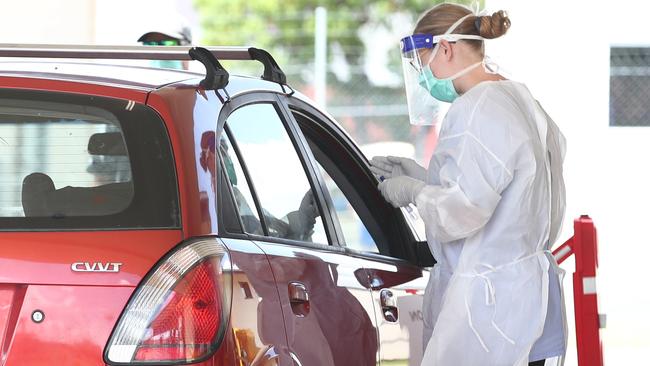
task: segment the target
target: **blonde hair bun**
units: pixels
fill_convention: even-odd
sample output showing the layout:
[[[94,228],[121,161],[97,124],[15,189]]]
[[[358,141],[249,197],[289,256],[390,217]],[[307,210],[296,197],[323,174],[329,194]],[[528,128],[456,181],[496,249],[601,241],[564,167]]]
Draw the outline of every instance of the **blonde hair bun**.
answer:
[[[497,38],[505,34],[511,26],[511,22],[506,12],[502,10],[494,13],[490,16],[483,16],[477,17],[477,21],[476,24],[478,32],[480,36],[486,39],[492,39]]]

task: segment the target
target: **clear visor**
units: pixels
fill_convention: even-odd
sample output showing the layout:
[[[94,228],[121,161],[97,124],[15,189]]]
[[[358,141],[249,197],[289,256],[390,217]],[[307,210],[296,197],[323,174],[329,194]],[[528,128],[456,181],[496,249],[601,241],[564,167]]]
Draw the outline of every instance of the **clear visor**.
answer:
[[[413,125],[434,125],[438,120],[440,111],[442,106],[441,102],[431,96],[430,91],[429,79],[425,77],[425,71],[428,66],[429,60],[433,52],[432,38],[425,39],[417,37],[422,37],[425,35],[413,35],[402,40],[402,63],[409,118],[409,122]],[[423,42],[425,42],[422,48],[415,48]]]
[[[431,89],[430,80],[432,76],[431,70],[427,69],[436,52],[436,44],[442,39],[453,42],[463,39],[483,40],[483,38],[476,35],[454,34],[456,27],[469,17],[475,15],[470,9],[470,13],[462,17],[449,27],[443,35],[416,34],[403,38],[400,43],[408,109],[410,123],[414,125],[432,125],[441,118],[442,102],[432,97],[429,91]]]

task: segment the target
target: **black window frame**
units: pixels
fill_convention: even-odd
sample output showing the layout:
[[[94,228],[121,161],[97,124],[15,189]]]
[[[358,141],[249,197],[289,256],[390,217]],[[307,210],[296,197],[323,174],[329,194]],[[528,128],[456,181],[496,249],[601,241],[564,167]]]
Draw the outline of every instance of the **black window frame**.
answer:
[[[111,97],[56,91],[31,90],[8,88],[0,88],[0,98],[64,103],[77,106],[98,108],[112,113],[118,120],[129,154],[134,192],[133,199],[126,209],[115,214],[96,216],[38,217],[0,217],[0,232],[17,232],[30,231],[34,232],[71,231],[113,231],[122,230],[165,229],[176,230],[181,229],[180,204],[175,160],[167,127],[162,117],[153,109],[143,103],[136,103],[130,108],[126,108],[128,101]]]
[[[294,118],[293,113],[299,113],[306,116],[320,132],[338,142],[338,149],[333,149],[342,154],[361,170],[356,177],[366,190],[368,200],[364,200],[365,206],[372,202],[374,207],[368,207],[371,217],[384,232],[383,235],[387,238],[389,248],[381,248],[382,244],[373,237],[381,253],[362,251],[345,247],[346,252],[353,255],[380,261],[401,263],[406,262],[422,267],[429,267],[435,265],[435,260],[431,254],[426,242],[421,242],[416,239],[401,210],[394,208],[381,197],[376,186],[376,179],[372,174],[367,159],[345,132],[341,130],[337,123],[316,108],[300,99],[291,97],[285,99],[285,106],[291,115],[293,122],[300,131],[304,144],[308,146],[307,139],[302,132],[303,126]],[[356,211],[372,235],[371,229],[367,223],[368,218],[364,217],[365,212]],[[327,190],[320,172],[318,172],[323,188]],[[312,164],[317,164],[315,159],[311,153]],[[357,188],[355,194],[362,196]]]
[[[336,231],[340,230],[341,236],[340,245],[348,249],[364,253],[385,254],[390,253],[390,247],[388,238],[380,227],[378,222],[373,217],[368,206],[360,196],[350,180],[347,176],[333,160],[309,137],[304,136],[314,156],[314,162],[322,167],[329,176],[330,176],[346,198],[373,239],[374,243],[378,249],[378,252],[357,250],[349,245],[340,225],[338,212],[334,213],[336,220]],[[327,189],[327,204],[335,209],[334,203]],[[323,175],[319,173],[320,177],[325,185],[325,180]],[[312,142],[316,146],[311,146]]]

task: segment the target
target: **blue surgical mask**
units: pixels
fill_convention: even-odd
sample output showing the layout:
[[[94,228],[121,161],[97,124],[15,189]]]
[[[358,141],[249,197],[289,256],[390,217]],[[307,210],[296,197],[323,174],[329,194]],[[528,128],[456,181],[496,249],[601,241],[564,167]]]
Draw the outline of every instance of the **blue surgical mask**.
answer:
[[[452,78],[440,79],[436,78],[433,74],[429,66],[425,66],[422,72],[419,76],[419,85],[426,89],[429,92],[431,96],[438,100],[449,103],[453,102],[459,95],[455,89]]]

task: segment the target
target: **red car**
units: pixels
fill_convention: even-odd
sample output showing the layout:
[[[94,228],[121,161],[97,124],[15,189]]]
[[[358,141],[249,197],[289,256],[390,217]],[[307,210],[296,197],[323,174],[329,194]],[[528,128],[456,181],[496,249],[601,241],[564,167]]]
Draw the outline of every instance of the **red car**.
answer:
[[[0,57],[13,57],[0,62],[0,362],[5,366],[53,365],[305,365],[418,365],[421,352],[421,298],[433,259],[402,212],[384,202],[362,153],[334,120],[286,84],[285,76],[270,55],[262,50],[241,48],[202,48],[18,47],[0,46]],[[131,66],[103,65],[78,59],[196,59],[206,65],[206,74]],[[232,77],[217,60],[259,60],[265,68],[262,78]],[[53,62],[52,58],[77,59]]]

